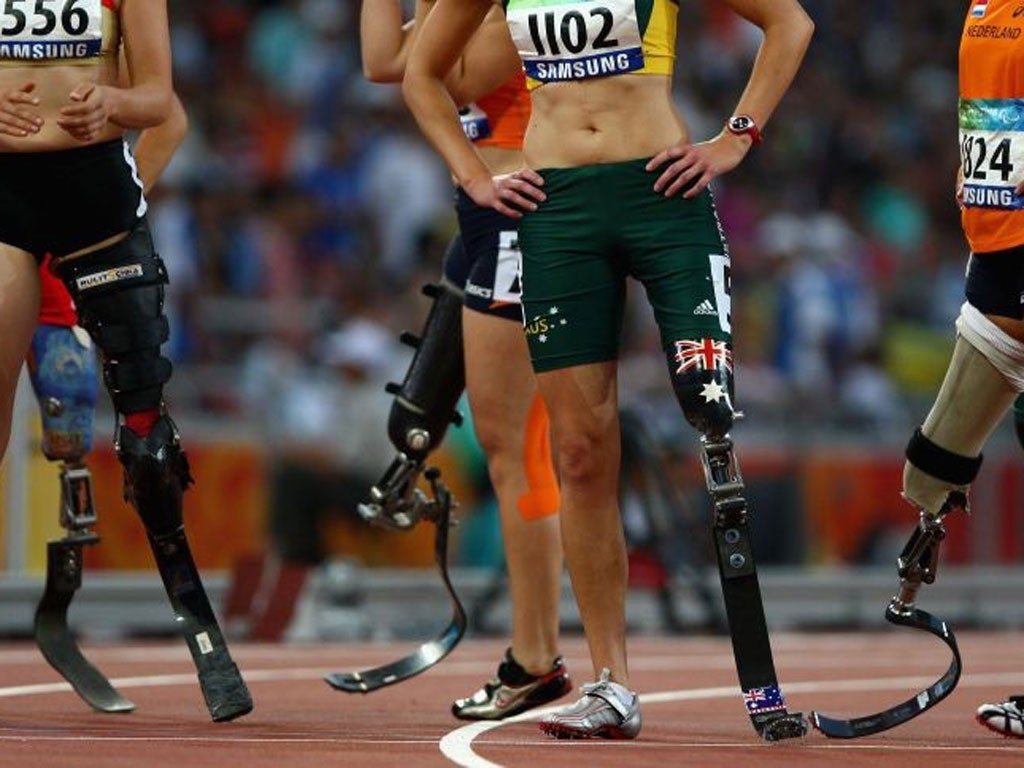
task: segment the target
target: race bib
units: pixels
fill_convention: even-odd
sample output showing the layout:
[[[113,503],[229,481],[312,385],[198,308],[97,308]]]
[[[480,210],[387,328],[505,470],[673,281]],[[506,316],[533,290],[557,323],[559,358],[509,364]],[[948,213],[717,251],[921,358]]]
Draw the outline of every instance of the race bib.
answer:
[[[1015,194],[1015,189],[1024,179],[1024,99],[961,99],[959,107],[959,126],[961,165],[963,173],[963,202],[966,207],[1011,210],[1024,210],[1024,196]]]
[[[507,10],[507,19],[512,37],[522,58],[526,76],[542,82],[551,82],[586,79],[626,73],[642,69],[644,65],[641,37],[634,0],[585,0],[560,4],[549,0],[511,0]]]
[[[42,60],[88,58],[100,55],[102,50],[102,0],[0,0],[0,59]]]
[[[491,127],[487,114],[474,103],[470,103],[469,105],[459,110],[460,121],[464,132],[467,138],[471,141],[477,141],[491,137]]]

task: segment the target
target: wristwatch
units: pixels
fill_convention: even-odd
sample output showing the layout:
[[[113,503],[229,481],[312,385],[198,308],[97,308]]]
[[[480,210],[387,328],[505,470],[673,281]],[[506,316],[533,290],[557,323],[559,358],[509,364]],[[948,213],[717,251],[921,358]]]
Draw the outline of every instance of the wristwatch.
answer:
[[[742,114],[730,117],[727,121],[726,126],[727,130],[736,135],[749,135],[754,145],[762,143],[762,136],[761,132],[753,118],[748,115]]]

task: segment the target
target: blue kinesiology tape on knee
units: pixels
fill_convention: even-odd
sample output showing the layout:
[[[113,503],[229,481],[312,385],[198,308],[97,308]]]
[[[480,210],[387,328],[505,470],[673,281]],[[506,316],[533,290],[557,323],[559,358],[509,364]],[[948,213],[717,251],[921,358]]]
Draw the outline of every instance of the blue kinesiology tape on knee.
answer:
[[[43,426],[43,452],[50,460],[77,460],[82,458],[92,447],[94,414],[98,396],[98,363],[95,350],[88,336],[82,329],[40,324],[34,335],[31,348],[30,375],[39,402]]]

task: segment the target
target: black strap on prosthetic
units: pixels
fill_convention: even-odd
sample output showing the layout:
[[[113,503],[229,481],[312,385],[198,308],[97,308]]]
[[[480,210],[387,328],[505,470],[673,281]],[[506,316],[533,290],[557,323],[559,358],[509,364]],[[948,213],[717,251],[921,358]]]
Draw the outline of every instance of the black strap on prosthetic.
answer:
[[[90,334],[104,354],[103,371],[104,380],[118,413],[129,414],[158,407],[162,399],[162,387],[171,378],[172,362],[160,354],[160,346],[168,339],[168,324],[163,312],[163,287],[168,281],[165,265],[156,253],[145,219],[141,219],[126,238],[114,244],[79,257],[58,260],[55,269],[74,299],[81,324]]]
[[[90,474],[85,466],[61,466],[61,492],[60,523],[68,532],[64,538],[48,542],[46,580],[44,592],[36,609],[34,620],[34,638],[41,652],[51,666],[64,677],[80,697],[95,710],[110,713],[131,712],[135,707],[113,687],[108,678],[84,657],[68,624],[68,609],[75,594],[82,584],[83,548],[99,542],[99,537],[88,528],[97,522],[92,500]]]
[[[938,445],[925,436],[920,427],[915,431],[906,448],[906,457],[911,464],[931,476],[958,486],[967,486],[975,479],[982,464],[983,456],[969,457],[952,452]]]
[[[424,672],[447,656],[461,640],[465,632],[467,621],[465,611],[452,585],[447,567],[448,532],[451,525],[452,494],[440,480],[440,472],[432,467],[425,475],[430,483],[433,497],[429,506],[430,513],[428,517],[436,526],[434,557],[443,583],[452,604],[452,619],[436,638],[422,644],[412,653],[386,665],[355,672],[337,672],[325,676],[326,682],[335,689],[350,693],[367,693],[395,684]]]
[[[116,448],[125,472],[125,494],[143,520],[158,569],[181,632],[192,656],[209,713],[213,721],[227,721],[248,713],[253,705],[248,689],[230,655],[226,642],[208,598],[185,536],[182,519],[182,495],[192,479],[176,428],[170,418],[164,413],[144,439],[122,424],[119,429]]]
[[[743,496],[744,486],[732,449],[732,442],[728,437],[714,438],[703,436],[701,457],[708,489],[714,503],[715,517],[713,530],[724,599],[736,666],[746,708],[754,728],[767,742],[806,735],[807,726],[802,714],[788,712],[777,678],[750,537],[747,503]]]
[[[945,529],[942,522],[948,513],[967,510],[967,498],[961,491],[953,491],[937,515],[921,514],[919,523],[897,561],[900,584],[900,592],[892,598],[885,611],[885,619],[893,624],[926,631],[942,640],[952,653],[952,659],[946,670],[935,683],[908,699],[880,712],[850,719],[836,718],[817,712],[811,712],[811,723],[828,738],[850,739],[875,734],[905,723],[938,704],[952,692],[959,681],[962,663],[956,639],[948,624],[927,612],[915,607],[916,595],[923,583],[933,583],[937,572],[939,548],[945,536]]]

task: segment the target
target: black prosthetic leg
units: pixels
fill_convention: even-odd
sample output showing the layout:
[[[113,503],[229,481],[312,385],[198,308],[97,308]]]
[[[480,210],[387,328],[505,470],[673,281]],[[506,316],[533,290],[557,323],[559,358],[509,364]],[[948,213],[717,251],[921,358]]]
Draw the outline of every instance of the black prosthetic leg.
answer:
[[[157,566],[183,636],[195,663],[201,688],[212,719],[216,721],[230,720],[250,712],[253,706],[247,687],[230,655],[224,638],[204,588],[185,536],[182,518],[182,495],[192,479],[176,428],[166,413],[158,420],[145,440],[123,425],[119,428],[116,445],[118,455],[124,468],[126,498],[135,508],[144,523]]]
[[[113,713],[133,711],[134,705],[119,694],[104,675],[84,657],[68,625],[68,609],[75,594],[82,584],[83,547],[99,543],[99,537],[88,528],[97,522],[92,497],[90,472],[84,465],[65,462],[61,466],[60,524],[67,531],[64,538],[48,542],[46,584],[43,595],[37,607],[34,620],[34,636],[39,649],[51,666],[63,676],[85,702],[98,711]]]
[[[733,408],[732,354],[726,341],[704,339],[675,342],[675,349],[667,350],[674,391],[687,419],[701,434],[701,457],[707,487],[714,506],[713,534],[732,645],[744,702],[753,727],[765,740],[773,741],[806,735],[807,726],[802,714],[788,711],[777,679],[752,547],[744,485],[729,434],[737,414]]]
[[[429,285],[423,289],[434,301],[420,337],[404,332],[400,339],[416,349],[402,385],[389,383],[385,391],[395,396],[388,422],[389,436],[398,453],[380,481],[371,488],[369,502],[359,505],[359,515],[372,524],[396,530],[409,530],[425,519],[436,526],[434,553],[439,573],[452,605],[452,618],[436,638],[424,643],[413,653],[387,665],[358,672],[338,672],[326,676],[326,681],[337,690],[366,693],[396,683],[425,671],[449,654],[463,637],[467,623],[465,611],[451,583],[447,568],[448,529],[453,523],[451,512],[456,504],[436,468],[429,468],[424,475],[430,485],[430,497],[416,486],[429,454],[440,444],[450,423],[462,424],[455,406],[465,386],[461,317],[463,298],[461,290],[444,277],[437,286]]]
[[[802,714],[788,712],[777,679],[750,537],[747,503],[743,496],[744,485],[728,434],[717,438],[704,435],[701,439],[701,456],[706,482],[714,507],[713,533],[734,656],[745,705],[755,730],[768,742],[806,735],[807,726]]]
[[[955,636],[947,624],[929,613],[915,607],[917,593],[923,583],[932,584],[936,578],[940,545],[945,536],[944,519],[949,513],[967,510],[967,499],[964,493],[954,490],[936,516],[921,512],[919,523],[897,561],[900,584],[899,593],[891,599],[885,613],[886,620],[893,624],[927,631],[942,640],[951,651],[953,658],[945,673],[932,685],[905,701],[878,713],[850,719],[835,718],[816,712],[811,712],[811,720],[814,726],[828,737],[849,739],[875,734],[905,723],[933,707],[950,694],[958,683],[961,672],[961,659]]]

